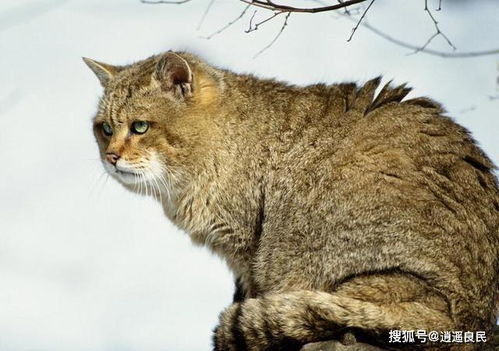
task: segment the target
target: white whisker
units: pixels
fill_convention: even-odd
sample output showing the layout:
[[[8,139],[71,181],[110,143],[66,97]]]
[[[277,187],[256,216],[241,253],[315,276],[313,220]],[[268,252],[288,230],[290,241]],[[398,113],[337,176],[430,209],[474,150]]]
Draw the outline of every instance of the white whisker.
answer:
[[[137,192],[139,184],[139,179],[137,174],[135,174],[134,177],[134,182],[133,191],[136,192]]]
[[[159,180],[163,185],[166,191],[169,201],[171,201],[172,196],[171,198],[170,185],[165,178],[165,176],[164,174],[166,170],[163,166],[161,169]]]
[[[159,182],[163,185],[164,188],[167,193],[167,195],[170,199],[170,191],[169,186],[168,186],[164,177],[165,176],[161,174],[158,178]]]
[[[145,175],[143,171],[141,174],[141,175],[144,192],[144,196],[148,197],[148,191]]]
[[[138,174],[139,178],[139,184],[140,186],[139,191],[139,195],[143,196],[142,195],[143,189],[142,172],[141,172]]]
[[[157,196],[157,191],[155,187],[155,180],[152,176],[150,180],[151,192],[155,201],[159,201],[159,200]]]
[[[151,194],[150,195],[150,190],[149,183],[145,174],[144,172],[144,181],[146,189],[146,196],[150,196]]]
[[[96,192],[97,188],[101,189],[100,185],[104,178],[104,176],[107,172],[104,170],[94,181],[90,189],[89,196],[92,196],[96,194]]]
[[[153,179],[152,177],[152,179],[157,190],[158,197],[157,199],[161,204],[163,203],[162,200],[161,190],[157,180],[155,176]]]

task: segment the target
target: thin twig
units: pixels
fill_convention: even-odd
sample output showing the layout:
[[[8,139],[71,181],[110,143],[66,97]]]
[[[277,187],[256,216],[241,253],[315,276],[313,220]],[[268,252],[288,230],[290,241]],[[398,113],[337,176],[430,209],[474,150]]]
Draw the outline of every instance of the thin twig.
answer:
[[[248,33],[248,30],[252,28],[253,26],[253,21],[257,13],[257,10],[255,10],[252,15],[249,22],[249,26],[247,31],[245,32]]]
[[[208,36],[201,38],[209,39],[222,32],[242,18],[251,6],[261,7],[273,10],[277,10],[279,14],[284,13],[290,14],[292,12],[322,12],[335,10],[341,8],[345,9],[343,16],[359,25],[363,26],[375,34],[396,45],[413,50],[412,54],[420,52],[435,56],[446,58],[468,58],[499,54],[499,48],[479,51],[457,52],[452,53],[436,50],[426,48],[436,36],[441,35],[455,51],[456,48],[449,39],[440,29],[437,22],[427,6],[427,0],[425,0],[425,10],[433,21],[436,31],[427,41],[423,46],[417,46],[403,41],[393,37],[372,26],[361,19],[360,21],[352,16],[347,7],[356,4],[361,3],[368,0],[348,0],[350,1],[337,0],[339,4],[330,6],[325,6],[323,2],[319,0],[314,1],[324,6],[313,8],[297,8],[276,4],[269,0],[265,1],[259,0],[239,0],[246,3],[247,5],[240,15],[230,22],[218,30]],[[143,3],[148,4],[182,4],[193,0],[139,0]],[[439,0],[439,8],[436,10],[441,10],[442,0]],[[272,17],[264,21],[265,22],[276,16],[275,13]],[[251,18],[253,19],[256,13],[256,11]],[[251,32],[251,27],[246,32]],[[366,10],[363,14],[365,17]],[[373,0],[369,6],[372,5]]]
[[[431,43],[433,39],[440,35],[441,36],[445,39],[450,47],[454,50],[456,50],[456,48],[449,38],[442,32],[438,24],[438,23],[430,10],[428,6],[428,0],[425,0],[425,6],[424,11],[427,12],[434,25],[435,29],[436,32],[428,39],[422,47],[418,48],[414,51],[414,54],[427,48],[427,46]]]
[[[437,9],[435,10],[437,11],[441,11],[442,7],[442,0],[439,0],[439,4]]]
[[[478,51],[458,52],[446,52],[437,50],[427,49],[429,48],[422,49],[415,45],[402,41],[391,36],[387,34],[367,23],[363,21],[362,26],[366,28],[375,34],[392,43],[402,47],[407,48],[411,50],[419,50],[418,52],[424,53],[445,58],[467,58],[499,54],[499,48],[487,50]],[[355,18],[345,17],[352,21],[357,21]]]
[[[438,33],[433,33],[422,46],[416,48],[411,54],[415,54],[426,49],[428,45],[432,42],[435,37],[438,36]]]
[[[418,53],[419,52],[435,56],[446,58],[469,58],[499,54],[499,48],[492,49],[486,50],[475,51],[459,52],[448,52],[430,49],[426,48],[421,51],[421,47],[415,45],[401,40],[393,37],[377,28],[364,21],[360,24],[373,33],[386,40],[398,46],[406,48],[414,51],[419,49]],[[339,13],[339,15],[353,22],[358,23],[358,19],[352,16],[346,15],[348,14]],[[320,0],[313,0],[320,4],[324,3]]]
[[[340,2],[339,4],[327,6],[312,8],[299,8],[285,5],[277,4],[270,0],[239,0],[241,1],[254,6],[263,8],[275,11],[279,11],[288,13],[291,12],[300,12],[315,13],[322,12],[331,11],[347,7],[356,4],[367,1],[368,0],[351,0]]]
[[[207,36],[201,37],[204,39],[210,39],[216,35],[220,34],[221,33],[234,24],[242,18],[250,7],[251,5],[248,4],[241,13],[240,15],[233,20],[229,22],[225,25],[211,34]]]
[[[245,33],[250,33],[250,32],[258,30],[259,26],[269,21],[283,13],[285,12],[283,11],[274,12],[274,14],[263,20],[253,25],[252,22],[256,13],[256,10],[255,12],[251,18],[249,27],[246,31],[245,29]],[[290,13],[289,11],[288,14]]]
[[[493,55],[499,54],[499,48],[484,50],[477,51],[457,52],[447,52],[436,50],[428,49],[426,48],[421,51],[421,47],[403,41],[399,39],[395,38],[364,21],[360,24],[373,33],[395,45],[413,50],[420,49],[418,51],[426,54],[440,57],[445,58],[469,58]],[[343,17],[353,22],[358,23],[358,19],[350,15],[343,13],[338,13],[338,15]],[[312,0],[319,4],[324,5],[324,2],[321,0]],[[335,18],[333,14],[331,14],[331,17]]]
[[[200,20],[196,29],[199,31],[205,19],[213,4],[215,0],[211,0],[205,10]]]
[[[347,42],[350,42],[352,39],[355,33],[359,27],[366,15],[369,10],[375,1],[376,0],[372,0],[369,4],[365,10],[362,14],[359,20],[355,26],[352,30],[350,37],[347,40]]]
[[[349,10],[348,7],[345,7],[344,9],[344,13],[348,15],[352,15],[351,14]],[[337,0],[338,2],[338,3],[342,4],[343,2],[343,0]]]
[[[253,56],[253,60],[254,59],[260,55],[268,49],[276,42],[283,32],[288,23],[288,20],[291,14],[291,12],[288,12],[286,15],[285,19],[281,28],[277,34],[274,38],[268,45],[261,49],[258,53]]]

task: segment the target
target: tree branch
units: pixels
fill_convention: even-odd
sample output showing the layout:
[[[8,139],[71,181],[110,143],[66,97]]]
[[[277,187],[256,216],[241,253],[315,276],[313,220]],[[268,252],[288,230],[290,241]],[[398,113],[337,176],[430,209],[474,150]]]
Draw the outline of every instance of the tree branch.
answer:
[[[447,36],[441,30],[438,24],[438,23],[432,13],[428,7],[428,0],[425,0],[425,6],[424,11],[427,12],[434,25],[436,31],[425,43],[422,47],[416,49],[414,53],[416,53],[425,49],[431,43],[434,38],[440,35],[441,36],[445,39],[450,47],[454,50],[456,50],[456,48]]]
[[[210,0],[210,1],[203,14],[200,20],[196,29],[199,31],[206,17],[212,6],[215,1],[216,0]]]
[[[247,4],[247,5],[238,17],[237,17],[218,30],[209,35],[201,38],[209,39],[225,30],[241,19],[246,13],[250,6],[254,6],[274,11],[273,15],[255,25],[251,24],[256,13],[254,13],[250,21],[249,29],[244,32],[248,33],[257,30],[258,26],[274,18],[283,13],[289,14],[293,12],[312,13],[331,11],[343,8],[345,11],[341,15],[356,23],[350,36],[346,41],[351,41],[353,36],[361,25],[382,38],[396,45],[413,50],[412,54],[420,52],[445,58],[468,58],[499,54],[499,48],[478,51],[456,52],[450,52],[428,49],[428,45],[438,36],[442,36],[453,50],[457,50],[451,40],[441,30],[439,25],[428,6],[428,0],[424,0],[425,4],[425,10],[432,21],[435,28],[435,31],[422,46],[418,46],[393,37],[370,25],[364,20],[368,11],[373,4],[375,0],[372,0],[362,14],[360,18],[355,18],[349,10],[348,6],[362,3],[368,0],[337,0],[339,4],[331,5],[326,5],[322,0],[312,0],[323,6],[308,8],[301,8],[288,6],[275,3],[271,0],[238,0]],[[181,4],[189,2],[193,0],[139,0],[143,3],[148,4]],[[215,0],[211,0],[200,21],[198,28],[200,27]],[[439,0],[437,11],[442,10],[442,0]],[[282,32],[281,30],[271,43],[275,42]],[[284,28],[287,24],[287,16],[283,26]],[[254,56],[259,56],[260,52]]]
[[[245,31],[245,33],[249,33],[253,31],[258,30],[259,26],[269,21],[283,13],[285,12],[279,11],[281,12],[276,12],[271,16],[253,25],[253,20],[255,16],[256,12],[257,11],[255,11],[250,20],[249,28]],[[290,13],[291,12],[288,12],[288,16]]]
[[[365,10],[362,14],[360,18],[355,26],[352,30],[352,32],[350,36],[347,40],[347,42],[350,42],[352,39],[355,33],[359,27],[366,15],[369,10],[375,1],[376,0],[372,0],[369,4]],[[349,16],[351,16],[350,12],[344,12]]]
[[[499,48],[474,51],[452,52],[448,52],[437,50],[429,49],[425,47],[423,48],[419,46],[403,41],[392,36],[371,25],[365,21],[359,22],[359,19],[348,13],[339,13],[339,15],[351,21],[361,25],[373,33],[386,40],[398,46],[412,50],[413,52],[407,54],[412,54],[421,52],[427,54],[447,58],[469,58],[499,54]],[[323,4],[323,1],[319,0],[314,0],[316,3]],[[333,18],[337,18],[332,16]]]
[[[499,48],[493,49],[476,51],[458,52],[448,52],[419,47],[415,45],[408,43],[393,37],[383,32],[382,31],[366,22],[363,22],[361,25],[382,38],[396,45],[413,50],[412,54],[416,52],[419,53],[419,52],[441,57],[446,58],[468,58],[491,55],[495,55],[499,54]],[[358,21],[351,17],[346,17],[353,21]]]
[[[229,22],[225,25],[211,34],[202,38],[206,39],[210,39],[216,35],[218,35],[241,19],[245,14],[251,5],[247,5],[244,9],[240,14],[240,15],[233,20]]]
[[[341,1],[335,5],[311,8],[300,8],[284,5],[274,3],[272,0],[239,0],[253,6],[264,8],[275,11],[284,12],[291,12],[314,13],[332,11],[343,8],[345,8],[349,6],[367,1],[368,0],[355,0]]]
[[[281,28],[277,34],[274,38],[268,45],[263,48],[256,54],[252,57],[254,58],[258,57],[260,55],[268,49],[276,42],[283,32],[288,23],[288,20],[291,14],[291,12],[288,12]]]

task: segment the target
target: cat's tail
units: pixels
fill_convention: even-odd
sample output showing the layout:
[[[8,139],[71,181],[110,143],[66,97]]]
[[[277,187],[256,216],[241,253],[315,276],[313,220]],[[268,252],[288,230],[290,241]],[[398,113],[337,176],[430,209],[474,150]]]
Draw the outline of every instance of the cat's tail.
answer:
[[[333,293],[300,290],[296,291],[270,295],[260,298],[247,300],[232,305],[223,312],[220,318],[220,325],[215,332],[214,341],[215,351],[233,351],[298,350],[303,344],[307,343],[336,338],[349,329],[353,329],[381,335],[391,330],[420,330],[435,331],[453,330],[453,322],[445,313],[433,309],[420,302],[401,302],[386,304],[373,303]]]

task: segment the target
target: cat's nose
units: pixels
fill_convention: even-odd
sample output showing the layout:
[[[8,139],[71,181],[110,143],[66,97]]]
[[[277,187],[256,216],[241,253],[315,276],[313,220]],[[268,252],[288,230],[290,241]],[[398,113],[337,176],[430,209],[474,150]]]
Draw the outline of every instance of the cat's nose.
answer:
[[[114,152],[108,152],[107,151],[106,156],[107,161],[113,165],[116,165],[117,162],[120,157],[120,155]]]

